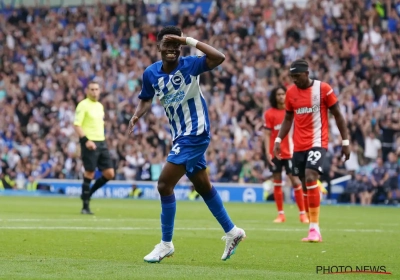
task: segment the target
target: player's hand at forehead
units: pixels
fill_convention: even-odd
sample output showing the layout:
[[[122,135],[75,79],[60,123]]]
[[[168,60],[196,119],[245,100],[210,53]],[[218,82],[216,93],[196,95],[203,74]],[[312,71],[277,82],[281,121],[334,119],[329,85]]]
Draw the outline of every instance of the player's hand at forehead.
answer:
[[[179,36],[175,35],[167,34],[169,35],[165,35],[162,40],[163,43],[178,43],[182,45],[186,45],[186,37]]]

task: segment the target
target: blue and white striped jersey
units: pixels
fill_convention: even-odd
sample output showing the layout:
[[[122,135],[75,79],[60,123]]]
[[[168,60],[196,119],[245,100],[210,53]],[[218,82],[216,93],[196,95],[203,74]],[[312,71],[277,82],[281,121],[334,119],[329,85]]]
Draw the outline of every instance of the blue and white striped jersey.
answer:
[[[206,63],[206,56],[199,57],[197,56],[190,56],[186,57],[180,57],[178,67],[168,75],[162,71],[162,61],[159,61],[147,67],[143,74],[143,81],[142,90],[139,95],[139,99],[147,100],[151,99],[156,95],[163,106],[169,121],[172,137],[174,141],[178,138],[188,136],[209,135],[210,129],[207,105],[199,85],[199,75],[210,70]]]

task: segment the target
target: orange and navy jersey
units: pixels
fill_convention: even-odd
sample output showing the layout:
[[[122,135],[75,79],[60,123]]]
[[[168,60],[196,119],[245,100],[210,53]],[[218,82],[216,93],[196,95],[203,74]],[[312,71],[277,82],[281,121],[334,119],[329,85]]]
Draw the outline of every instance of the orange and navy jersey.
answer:
[[[264,112],[264,127],[270,130],[270,134],[269,151],[272,157],[274,156],[273,149],[275,140],[278,135],[282,123],[285,117],[286,111],[273,108],[271,108]],[[291,140],[289,134],[281,141],[281,155],[282,159],[290,159],[292,156],[290,141]]]
[[[294,148],[294,152],[306,151],[314,147],[321,147],[327,149],[328,147],[329,132],[328,113],[329,108],[337,103],[337,98],[329,84],[316,80],[314,80],[311,86],[306,89],[301,89],[294,85],[289,88],[286,93],[285,103],[287,111],[294,112],[294,134],[293,132]]]

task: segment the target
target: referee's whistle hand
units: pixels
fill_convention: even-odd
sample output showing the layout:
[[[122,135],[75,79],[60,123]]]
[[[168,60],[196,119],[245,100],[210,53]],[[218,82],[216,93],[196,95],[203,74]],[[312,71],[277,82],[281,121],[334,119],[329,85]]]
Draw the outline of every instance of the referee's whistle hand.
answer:
[[[91,142],[90,140],[86,142],[86,145],[87,149],[91,150],[95,150],[96,149],[96,145],[92,140]]]

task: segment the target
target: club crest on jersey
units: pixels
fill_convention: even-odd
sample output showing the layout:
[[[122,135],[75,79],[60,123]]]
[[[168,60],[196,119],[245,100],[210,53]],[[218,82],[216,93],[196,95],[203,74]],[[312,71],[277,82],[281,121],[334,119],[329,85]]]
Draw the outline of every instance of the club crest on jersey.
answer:
[[[276,125],[274,126],[274,130],[280,130],[281,126],[281,124]]]
[[[312,106],[314,107],[302,107],[295,110],[298,115],[304,114],[315,113],[320,111],[320,106],[316,105]]]
[[[171,80],[173,84],[178,86],[182,84],[184,80],[183,76],[181,75],[183,74],[178,73],[174,75]]]

